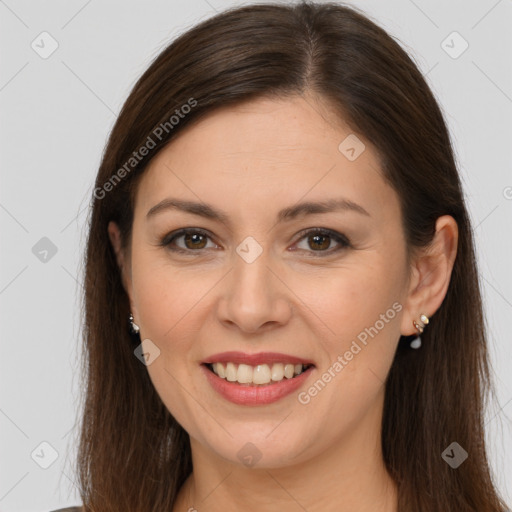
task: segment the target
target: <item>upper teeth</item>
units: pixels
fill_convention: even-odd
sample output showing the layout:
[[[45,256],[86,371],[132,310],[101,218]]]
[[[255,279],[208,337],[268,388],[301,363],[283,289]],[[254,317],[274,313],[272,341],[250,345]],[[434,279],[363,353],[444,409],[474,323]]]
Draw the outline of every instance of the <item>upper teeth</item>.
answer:
[[[245,364],[236,364],[229,362],[227,364],[219,363],[212,363],[212,369],[219,377],[224,378],[231,382],[237,382],[241,384],[267,384],[274,380],[274,382],[281,381],[285,377],[289,379],[302,373],[305,369],[302,364],[286,364],[278,363],[274,364],[270,367],[266,364],[258,365],[253,367]]]

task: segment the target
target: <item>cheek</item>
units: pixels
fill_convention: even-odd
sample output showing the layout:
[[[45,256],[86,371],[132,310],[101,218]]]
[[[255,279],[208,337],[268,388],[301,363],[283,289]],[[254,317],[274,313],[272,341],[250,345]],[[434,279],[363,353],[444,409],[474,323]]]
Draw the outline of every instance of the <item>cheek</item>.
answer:
[[[161,256],[142,252],[134,258],[132,266],[132,275],[134,298],[140,322],[141,331],[145,337],[157,340],[161,343],[173,338],[177,340],[184,336],[179,335],[190,319],[194,317],[201,308],[201,301],[215,283],[215,278],[207,272],[196,272],[192,273],[166,263]]]
[[[321,392],[326,410],[362,412],[381,390],[392,362],[400,334],[401,302],[401,279],[399,266],[391,266],[388,261],[381,260],[330,274],[329,280],[297,280],[295,286],[300,296],[308,297],[307,306],[314,314],[318,328],[318,346],[323,354],[319,377],[323,381],[316,387],[321,390],[324,382],[331,391]],[[318,393],[313,389],[312,394]]]
[[[134,258],[132,274],[134,296],[140,321],[141,339],[150,339],[160,350],[158,357],[147,367],[148,374],[156,391],[167,408],[181,425],[187,425],[187,431],[196,435],[201,434],[190,419],[200,414],[195,401],[189,396],[199,396],[198,392],[193,389],[194,383],[191,372],[194,365],[187,364],[187,360],[194,360],[194,342],[197,338],[197,332],[202,322],[197,318],[201,311],[201,300],[212,286],[206,277],[202,279],[183,272],[152,257],[146,256],[143,253]]]
[[[382,328],[381,315],[385,316],[384,321],[386,326],[393,324],[399,325],[397,321],[399,306],[392,307],[394,303],[399,303],[402,298],[401,274],[399,276],[399,266],[391,266],[384,259],[355,265],[341,269],[336,269],[307,276],[297,274],[289,283],[290,287],[301,300],[303,314],[316,319],[318,334],[322,333],[339,348],[343,348],[347,341],[378,322],[377,328]]]
[[[310,287],[310,300],[307,305],[319,318],[319,323],[327,326],[317,344],[323,355],[317,377],[300,397],[300,403],[313,408],[325,421],[324,427],[328,435],[336,437],[362,419],[382,395],[384,384],[392,362],[399,337],[401,312],[399,278],[385,271],[386,266],[373,265],[358,269],[353,268],[350,272],[341,272],[335,277],[325,282],[322,293],[316,288]],[[302,293],[306,293],[306,285],[303,280]],[[318,421],[311,418],[312,428]]]

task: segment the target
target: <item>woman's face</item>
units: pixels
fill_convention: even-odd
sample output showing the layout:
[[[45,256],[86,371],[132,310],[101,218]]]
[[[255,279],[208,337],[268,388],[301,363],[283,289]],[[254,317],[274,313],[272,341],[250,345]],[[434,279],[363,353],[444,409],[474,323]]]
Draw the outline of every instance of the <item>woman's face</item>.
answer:
[[[206,452],[239,464],[278,467],[302,462],[349,441],[357,431],[371,435],[379,432],[385,381],[400,335],[413,333],[405,322],[409,272],[398,195],[383,180],[375,151],[369,142],[334,117],[327,105],[299,97],[280,100],[262,99],[215,112],[187,129],[158,154],[147,169],[137,190],[127,286],[134,318],[149,356],[147,369],[158,394],[174,417]],[[313,365],[299,377],[290,377],[300,363]],[[214,375],[205,363],[223,362],[216,370],[228,378]],[[188,205],[190,209],[169,206],[171,201]],[[186,227],[190,234],[177,233]]]

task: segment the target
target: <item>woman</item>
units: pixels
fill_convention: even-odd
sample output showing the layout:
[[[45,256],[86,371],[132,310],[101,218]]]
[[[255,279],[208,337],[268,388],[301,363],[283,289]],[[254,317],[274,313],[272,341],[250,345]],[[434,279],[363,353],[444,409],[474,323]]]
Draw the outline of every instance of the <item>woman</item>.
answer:
[[[338,4],[256,5],[232,9],[199,24],[165,48],[135,85],[112,131],[96,180],[85,266],[85,400],[78,462],[83,511],[187,511],[266,510],[425,512],[452,511],[504,512],[505,506],[492,482],[484,445],[483,404],[489,385],[488,357],[471,229],[447,129],[438,105],[415,64],[391,37],[358,11]]]

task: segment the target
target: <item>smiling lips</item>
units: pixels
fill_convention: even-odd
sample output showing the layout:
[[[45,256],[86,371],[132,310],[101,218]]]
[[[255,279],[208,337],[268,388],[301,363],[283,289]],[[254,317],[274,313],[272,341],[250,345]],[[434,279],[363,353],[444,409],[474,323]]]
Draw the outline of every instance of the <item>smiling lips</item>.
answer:
[[[210,364],[218,362],[223,363],[231,362],[235,364],[244,364],[254,366],[265,364],[270,365],[274,363],[293,364],[314,365],[313,361],[286,354],[271,352],[263,352],[256,354],[247,354],[242,352],[232,351],[215,354],[211,356],[202,363],[205,364]]]
[[[315,365],[311,361],[284,354],[272,353],[247,354],[240,352],[225,352],[212,356],[202,363],[202,367],[206,372],[206,377],[214,389],[231,402],[241,405],[261,405],[271,403],[287,395],[299,387],[311,372]]]

